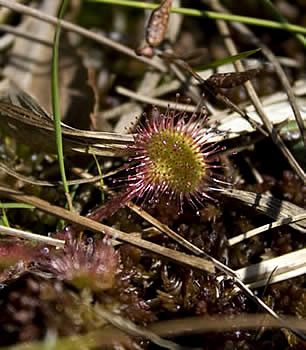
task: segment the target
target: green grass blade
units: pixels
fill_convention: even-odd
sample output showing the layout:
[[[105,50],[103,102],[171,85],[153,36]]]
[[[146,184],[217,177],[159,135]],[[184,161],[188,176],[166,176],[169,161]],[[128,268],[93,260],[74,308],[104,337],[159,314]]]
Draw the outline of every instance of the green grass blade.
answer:
[[[2,214],[0,218],[2,223],[3,223],[3,225],[9,228],[10,227],[8,219],[6,213],[5,208],[2,203],[1,201],[0,203],[0,207],[2,210]]]
[[[199,17],[203,17],[211,19],[220,19],[226,21],[231,21],[269,28],[289,31],[295,33],[299,33],[306,34],[306,27],[304,27],[287,23],[281,23],[274,21],[257,18],[236,15],[224,13],[220,13],[211,11],[204,11],[188,8],[172,8],[171,12],[190,16]],[[87,0],[88,2],[92,2],[132,7],[134,8],[149,9],[154,9],[158,7],[158,5],[139,1],[121,0]]]
[[[27,204],[23,203],[11,202],[8,202],[4,203],[0,203],[0,208],[3,209],[33,209],[36,208],[32,205]]]
[[[105,200],[104,187],[103,189],[104,185],[104,182],[102,177],[100,181],[101,191],[101,200],[102,204],[103,204]],[[103,175],[102,172],[100,165],[96,156],[94,153],[92,153],[96,164],[99,175],[101,176]]]
[[[198,65],[197,65],[192,68],[196,71],[204,71],[209,69],[213,69],[223,65],[230,64],[238,60],[243,59],[261,50],[260,48],[252,50],[242,52],[239,54],[227,57],[222,59],[216,60],[208,64]]]
[[[57,151],[58,155],[58,159],[62,182],[63,182],[64,189],[70,209],[72,209],[72,203],[67,182],[65,170],[63,150],[63,146],[61,128],[61,121],[59,100],[58,77],[58,65],[59,45],[61,29],[59,22],[56,27],[54,39],[53,51],[52,56],[52,77],[51,81],[52,97],[52,103],[54,119],[54,125],[56,137]],[[58,16],[60,20],[63,16],[63,15],[68,4],[68,0],[63,0],[60,8]]]

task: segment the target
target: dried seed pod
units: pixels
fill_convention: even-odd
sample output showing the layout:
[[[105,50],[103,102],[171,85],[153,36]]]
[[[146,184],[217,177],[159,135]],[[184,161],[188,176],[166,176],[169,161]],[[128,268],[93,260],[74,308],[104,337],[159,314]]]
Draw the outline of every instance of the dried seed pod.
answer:
[[[241,85],[247,81],[255,77],[260,71],[260,69],[256,68],[258,69],[252,69],[242,72],[219,73],[214,74],[210,76],[207,80],[207,81],[215,87],[228,89],[236,87]]]
[[[158,8],[153,11],[151,15],[147,26],[146,35],[146,40],[149,45],[153,47],[159,46],[164,39],[167,30],[170,10],[172,5],[172,0],[163,0]]]

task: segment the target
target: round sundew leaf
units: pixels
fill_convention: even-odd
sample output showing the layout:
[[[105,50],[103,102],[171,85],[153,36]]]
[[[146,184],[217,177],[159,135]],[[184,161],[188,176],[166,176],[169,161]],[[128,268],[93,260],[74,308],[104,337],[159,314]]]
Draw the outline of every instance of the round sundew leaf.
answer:
[[[167,201],[176,200],[182,213],[184,201],[189,202],[193,208],[197,209],[202,204],[203,200],[208,198],[213,199],[205,192],[212,180],[208,169],[216,166],[210,164],[210,157],[221,149],[213,143],[209,143],[210,135],[205,138],[200,137],[203,128],[207,118],[203,112],[199,115],[193,114],[188,120],[185,112],[177,112],[168,108],[165,114],[160,114],[156,108],[150,121],[147,117],[144,123],[137,126],[137,133],[134,137],[134,144],[129,148],[134,153],[128,160],[133,164],[130,168],[127,191],[130,200],[135,197],[144,205],[158,202],[162,196],[167,196]]]

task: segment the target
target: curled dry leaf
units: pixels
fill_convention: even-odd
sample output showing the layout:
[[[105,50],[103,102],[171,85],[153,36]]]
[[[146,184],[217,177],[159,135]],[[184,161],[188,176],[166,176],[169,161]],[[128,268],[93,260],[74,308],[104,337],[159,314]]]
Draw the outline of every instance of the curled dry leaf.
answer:
[[[254,78],[260,71],[260,69],[256,68],[257,69],[252,69],[242,72],[217,73],[214,74],[210,76],[207,80],[207,81],[215,87],[228,89],[236,87],[241,85],[247,81]]]

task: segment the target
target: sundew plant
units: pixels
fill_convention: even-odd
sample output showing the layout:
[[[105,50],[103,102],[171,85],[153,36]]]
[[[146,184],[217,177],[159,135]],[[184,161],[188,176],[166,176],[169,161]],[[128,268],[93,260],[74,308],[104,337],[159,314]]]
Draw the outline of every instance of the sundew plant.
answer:
[[[141,207],[156,205],[164,196],[168,203],[175,202],[178,208],[178,213],[182,215],[185,202],[197,211],[206,200],[216,200],[207,192],[221,183],[214,174],[213,169],[221,167],[216,162],[216,154],[225,148],[210,140],[215,134],[215,128],[205,128],[208,118],[204,107],[200,114],[194,113],[190,116],[185,111],[180,112],[168,107],[165,113],[161,113],[155,106],[150,116],[144,115],[144,121],[138,124],[134,136],[134,143],[128,147],[131,155],[128,159],[129,163],[126,167],[127,178],[112,181],[115,183],[124,181],[126,185],[123,193],[92,213],[92,218],[97,220],[109,215],[129,200],[135,199]]]

